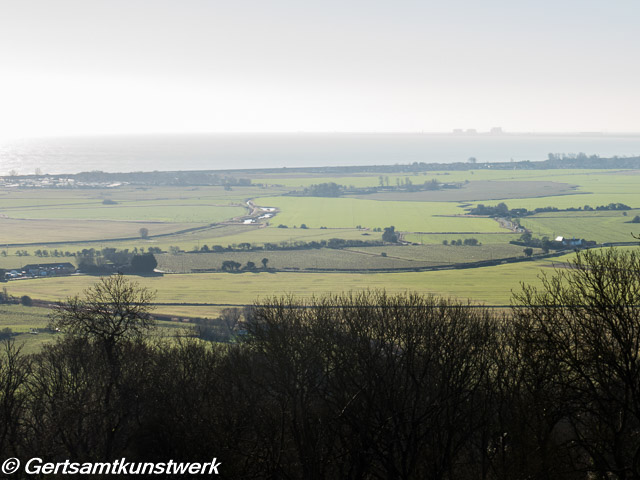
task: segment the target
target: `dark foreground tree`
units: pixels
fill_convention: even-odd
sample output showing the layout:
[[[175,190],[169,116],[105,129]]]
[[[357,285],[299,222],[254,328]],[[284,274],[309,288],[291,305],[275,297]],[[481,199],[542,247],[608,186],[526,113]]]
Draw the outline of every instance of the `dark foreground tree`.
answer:
[[[27,399],[27,392],[25,386],[30,370],[30,359],[20,354],[20,349],[11,338],[0,341],[0,455],[8,456],[16,454],[16,448],[22,440],[20,428],[21,422],[25,415]]]
[[[529,364],[542,359],[557,366],[545,376],[556,394],[562,392],[563,415],[556,418],[555,439],[561,442],[576,469],[594,472],[601,478],[640,478],[640,254],[636,251],[624,251],[609,249],[598,252],[590,251],[578,253],[575,260],[566,268],[559,269],[551,276],[542,276],[542,288],[527,286],[516,296],[515,323],[526,327],[530,341]]]
[[[579,254],[574,265],[546,278],[540,288],[524,287],[511,313],[502,318],[488,309],[415,294],[389,295],[378,291],[301,300],[278,297],[241,312],[229,311],[218,322],[234,340],[226,344],[182,337],[163,340],[144,335],[152,322],[149,313],[151,294],[120,275],[108,278],[58,308],[51,323],[65,332],[35,355],[25,357],[11,347],[0,355],[0,458],[38,456],[49,461],[107,461],[124,457],[129,461],[209,461],[213,453],[222,463],[221,471],[225,478],[506,480],[515,479],[576,480],[637,478],[640,446],[640,260],[636,253],[609,252]]]
[[[120,274],[104,278],[84,292],[82,297],[76,296],[59,305],[51,316],[51,327],[60,329],[65,335],[53,344],[45,346],[33,359],[33,372],[29,380],[29,413],[24,420],[23,450],[30,454],[37,454],[52,458],[72,458],[78,460],[107,461],[126,454],[128,446],[136,433],[144,405],[140,397],[149,381],[153,356],[148,341],[142,338],[155,323],[150,313],[153,294]]]
[[[460,478],[469,473],[469,459],[483,457],[482,431],[488,424],[486,391],[496,323],[486,310],[466,308],[460,304],[417,295],[390,296],[377,292],[345,295],[317,299],[304,306],[293,299],[277,299],[254,308],[248,326],[248,346],[261,367],[255,370],[253,382],[261,392],[265,410],[274,412],[272,422],[277,428],[265,442],[280,446],[276,459],[296,458],[295,462],[272,464],[271,468],[290,478]]]

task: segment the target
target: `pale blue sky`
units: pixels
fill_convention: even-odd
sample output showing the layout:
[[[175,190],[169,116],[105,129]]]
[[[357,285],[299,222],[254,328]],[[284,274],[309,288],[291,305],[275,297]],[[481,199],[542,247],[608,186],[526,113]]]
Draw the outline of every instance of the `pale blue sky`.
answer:
[[[173,0],[0,0],[0,137],[71,134],[216,131],[450,131],[454,128],[488,129],[498,125],[509,131],[640,131],[640,61],[640,1],[604,1],[397,1]]]

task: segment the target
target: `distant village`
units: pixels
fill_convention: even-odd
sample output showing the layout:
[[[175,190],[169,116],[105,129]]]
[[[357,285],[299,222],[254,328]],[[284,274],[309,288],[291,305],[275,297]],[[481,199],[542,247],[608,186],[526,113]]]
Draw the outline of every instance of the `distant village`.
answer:
[[[37,176],[32,176],[0,177],[0,187],[9,188],[114,188],[126,185],[126,183],[120,182],[107,182],[85,181],[78,180],[64,176],[51,176],[47,175]]]

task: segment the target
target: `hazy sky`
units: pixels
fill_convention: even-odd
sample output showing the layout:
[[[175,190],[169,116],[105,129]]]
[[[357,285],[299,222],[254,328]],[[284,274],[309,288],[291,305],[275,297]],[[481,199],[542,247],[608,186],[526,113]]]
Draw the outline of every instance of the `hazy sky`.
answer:
[[[324,0],[320,1],[282,0],[0,0],[0,137],[65,134],[230,131],[449,131],[454,128],[486,130],[496,125],[510,131],[640,131],[640,3],[636,0],[434,1]]]

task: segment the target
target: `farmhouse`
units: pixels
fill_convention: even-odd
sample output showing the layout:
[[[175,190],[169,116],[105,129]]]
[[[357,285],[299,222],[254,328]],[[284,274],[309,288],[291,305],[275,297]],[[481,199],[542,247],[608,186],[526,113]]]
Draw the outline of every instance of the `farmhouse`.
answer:
[[[66,262],[62,262],[60,263],[30,264],[24,266],[22,270],[28,275],[33,276],[45,276],[68,275],[76,271],[76,267],[72,263]]]
[[[582,246],[583,241],[581,240],[583,239],[579,239],[571,238],[573,239],[568,239],[562,236],[559,236],[555,238],[555,242],[560,242],[564,245],[569,246]]]

